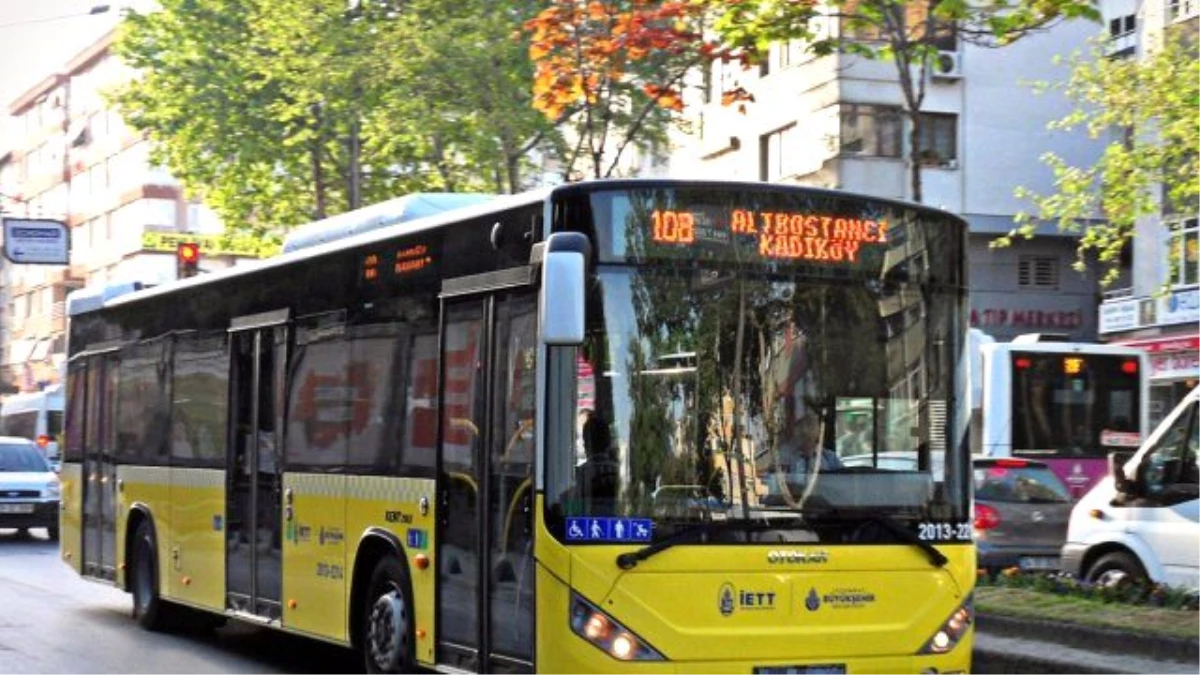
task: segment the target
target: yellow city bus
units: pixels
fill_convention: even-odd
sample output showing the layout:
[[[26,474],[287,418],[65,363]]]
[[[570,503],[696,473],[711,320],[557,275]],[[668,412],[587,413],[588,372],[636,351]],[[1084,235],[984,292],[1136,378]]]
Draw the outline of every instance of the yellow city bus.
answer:
[[[79,573],[131,592],[135,618],[148,629],[168,628],[184,615],[241,620],[355,648],[368,672],[399,672],[421,667],[449,671],[647,672],[966,672],[972,659],[974,564],[967,441],[965,223],[955,216],[909,203],[773,184],[660,180],[590,181],[486,200],[408,220],[390,202],[303,227],[276,258],[150,288],[129,284],[71,294],[61,557]],[[854,432],[854,460],[843,462],[835,440]]]

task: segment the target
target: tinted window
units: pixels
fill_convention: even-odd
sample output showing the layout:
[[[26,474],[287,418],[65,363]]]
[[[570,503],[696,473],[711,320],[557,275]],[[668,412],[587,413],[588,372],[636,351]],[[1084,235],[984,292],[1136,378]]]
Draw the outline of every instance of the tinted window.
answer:
[[[165,458],[167,450],[166,441],[170,430],[169,412],[170,414],[165,342],[135,345],[123,352],[119,367],[116,413],[117,445],[112,449],[121,460],[131,462],[156,463]]]
[[[32,439],[36,437],[37,412],[33,411],[28,412],[14,413],[5,417],[3,423],[3,435]]]
[[[55,440],[63,430],[63,412],[55,410],[47,411],[47,433]]]
[[[226,344],[226,336],[224,332],[214,336],[186,336],[178,339],[174,363],[170,452],[176,462],[186,465],[212,465],[224,461],[228,411],[229,360]]]
[[[1111,450],[1136,448],[1139,442],[1140,379],[1137,359],[1127,356],[1012,352],[1012,447],[1014,453],[1104,457]]]
[[[976,467],[974,474],[976,499],[1001,502],[1034,503],[1065,503],[1071,500],[1067,489],[1048,467],[1040,466],[1015,466],[987,465]]]
[[[50,470],[43,456],[32,446],[22,445],[0,445],[0,472],[43,472]]]
[[[361,382],[351,382],[352,374],[349,367],[350,349],[341,312],[298,320],[293,358],[288,370],[293,374],[289,389],[287,432],[287,460],[293,467],[323,467],[339,471],[347,462],[347,438],[355,417],[356,399],[360,397],[355,388]],[[368,373],[360,371],[359,376],[365,378]]]
[[[77,365],[69,371],[67,384],[68,392],[66,401],[67,407],[66,441],[63,456],[65,461],[82,461],[84,448],[84,429],[85,421],[84,416],[86,396],[87,371],[84,366]]]

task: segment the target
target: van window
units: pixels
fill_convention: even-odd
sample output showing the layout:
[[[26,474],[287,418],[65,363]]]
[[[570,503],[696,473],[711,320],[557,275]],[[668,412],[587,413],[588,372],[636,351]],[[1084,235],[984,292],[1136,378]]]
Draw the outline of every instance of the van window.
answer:
[[[1200,403],[1192,403],[1187,410],[1174,419],[1171,425],[1152,447],[1148,451],[1141,464],[1142,480],[1147,496],[1160,496],[1173,486],[1197,484],[1200,471],[1197,466],[1196,437],[1200,431],[1197,427],[1196,413]]]
[[[49,410],[47,413],[47,433],[53,440],[57,440],[63,429],[63,419],[64,413],[60,410]]]
[[[29,411],[27,412],[13,413],[6,416],[3,421],[3,435],[25,438],[32,440],[36,438],[37,434],[37,411]]]

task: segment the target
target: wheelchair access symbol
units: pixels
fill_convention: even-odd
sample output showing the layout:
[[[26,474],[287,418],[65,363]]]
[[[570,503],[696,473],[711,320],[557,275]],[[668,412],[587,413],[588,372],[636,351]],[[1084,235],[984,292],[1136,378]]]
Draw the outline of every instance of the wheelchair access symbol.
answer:
[[[566,519],[566,534],[568,541],[619,542],[647,542],[651,540],[653,528],[653,521],[649,519],[602,517],[572,517]]]

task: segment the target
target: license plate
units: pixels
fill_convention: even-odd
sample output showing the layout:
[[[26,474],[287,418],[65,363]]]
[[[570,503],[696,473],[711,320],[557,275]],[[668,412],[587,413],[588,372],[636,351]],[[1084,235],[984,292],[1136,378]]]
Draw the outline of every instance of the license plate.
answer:
[[[1056,570],[1060,568],[1060,559],[1056,557],[1021,557],[1018,561],[1019,568],[1023,570]]]
[[[772,675],[827,674],[842,674],[846,673],[845,664],[835,663],[827,664],[815,664],[780,666],[760,666],[753,669],[753,673]]]
[[[6,513],[10,514],[21,513],[30,513],[34,512],[34,505],[27,503],[0,503],[0,513]]]

